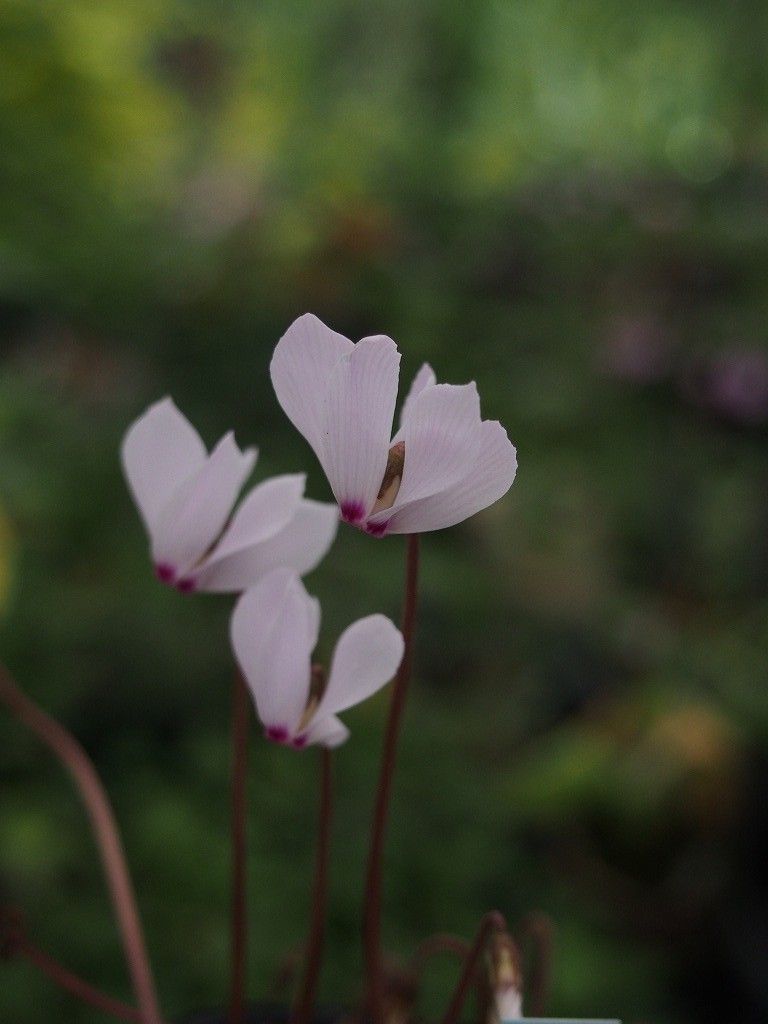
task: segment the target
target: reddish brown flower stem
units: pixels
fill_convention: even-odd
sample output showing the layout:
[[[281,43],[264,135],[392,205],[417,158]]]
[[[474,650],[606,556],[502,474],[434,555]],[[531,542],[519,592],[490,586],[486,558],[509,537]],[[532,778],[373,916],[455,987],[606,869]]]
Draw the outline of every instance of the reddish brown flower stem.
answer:
[[[321,766],[318,830],[310,930],[305,956],[304,974],[296,1002],[291,1015],[291,1024],[311,1024],[323,955],[327,901],[330,842],[333,809],[332,788],[332,752],[324,747],[320,752]]]
[[[21,691],[5,668],[0,665],[0,698],[22,723],[34,733],[53,752],[69,771],[85,804],[101,856],[142,1023],[161,1024],[161,1017],[133,890],[119,833],[108,798],[92,762],[78,741],[63,727],[38,707]]]
[[[58,986],[83,1002],[106,1014],[121,1020],[140,1023],[142,1019],[137,1009],[107,995],[63,966],[56,960],[29,940],[22,931],[11,938],[10,955],[23,957]]]
[[[423,941],[417,948],[410,961],[409,968],[416,978],[420,980],[429,961],[441,954],[450,953],[456,957],[463,963],[470,950],[470,944],[460,937],[447,933],[436,933]]]
[[[373,1024],[383,1024],[383,1005],[384,993],[381,940],[381,925],[383,854],[399,736],[401,730],[412,666],[417,600],[419,557],[419,535],[413,534],[407,537],[405,584],[404,601],[401,627],[405,644],[403,658],[394,681],[385,735],[375,804],[366,880],[363,933],[365,984],[365,997],[369,1015]]]
[[[247,878],[246,824],[247,814],[247,796],[248,714],[249,696],[246,683],[238,670],[233,681],[232,696],[231,834],[232,866],[231,943],[230,1009],[229,1016],[230,1024],[243,1024],[245,1016],[245,993],[247,946],[247,919],[246,900]]]
[[[526,1005],[529,1015],[536,1017],[542,1017],[546,1010],[551,986],[554,933],[554,926],[550,918],[542,912],[533,912],[526,917],[521,925],[521,933],[532,947],[532,961],[526,987]]]
[[[496,910],[484,915],[471,948],[465,960],[462,973],[441,1024],[457,1024],[470,988],[477,970],[479,961],[492,934],[506,931],[506,922],[502,914]]]

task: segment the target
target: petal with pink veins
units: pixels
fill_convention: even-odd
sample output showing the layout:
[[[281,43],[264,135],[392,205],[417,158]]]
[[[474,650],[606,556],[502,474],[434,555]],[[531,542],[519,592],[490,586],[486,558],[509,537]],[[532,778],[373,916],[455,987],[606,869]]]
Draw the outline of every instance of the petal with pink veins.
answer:
[[[252,469],[256,459],[256,453],[253,449],[240,452],[231,431],[218,443],[205,463],[194,476],[182,483],[166,507],[153,537],[153,555],[155,562],[175,566],[178,576],[182,576],[202,558],[221,533],[244,481]]]
[[[270,366],[271,379],[279,403],[290,420],[309,443],[322,462],[324,419],[324,402],[332,374],[342,358],[350,354],[354,347],[350,340],[332,330],[312,314],[304,314],[289,327],[276,346]]]
[[[425,387],[414,401],[403,432],[405,458],[401,484],[392,507],[369,517],[372,524],[389,521],[397,511],[412,502],[447,490],[468,473],[476,456],[481,426],[479,397],[474,383],[460,386],[444,384]]]
[[[289,567],[302,576],[316,567],[329,550],[337,533],[339,520],[337,505],[302,499],[293,518],[275,535],[223,558],[218,558],[218,548],[214,549],[212,555],[196,573],[197,589],[212,592],[237,592],[252,586],[266,573],[278,567]]]
[[[229,556],[274,536],[284,529],[295,516],[303,496],[306,476],[302,474],[292,474],[269,478],[252,489],[239,506],[216,546],[208,562]]]
[[[447,528],[468,518],[497,501],[507,492],[515,478],[517,464],[516,451],[501,424],[496,421],[482,421],[475,450],[466,467],[466,473],[443,491],[408,503],[391,515],[385,528],[387,533],[415,533]]]
[[[230,633],[235,656],[254,699],[258,715],[266,730],[272,730],[272,738],[277,738],[277,730],[283,730],[287,741],[296,735],[308,701],[311,675],[310,658],[316,641],[320,615],[319,602],[308,594],[297,575],[289,569],[276,569],[240,597],[232,615]]]
[[[207,460],[206,448],[197,432],[169,397],[154,404],[132,424],[126,433],[121,448],[121,460],[130,491],[152,540],[160,523],[165,509],[178,489],[201,469]]]
[[[341,510],[343,519],[355,523],[363,521],[376,500],[386,466],[397,392],[400,355],[394,342],[385,336],[362,338],[349,354],[343,358],[332,373],[325,399],[323,414],[323,452],[320,459]]]
[[[402,659],[404,646],[401,633],[388,618],[380,614],[375,614],[359,620],[348,627],[339,638],[333,656],[327,686],[316,712],[318,721],[325,716],[343,711],[369,697],[392,679]]]
[[[400,416],[400,423],[398,433],[392,440],[393,444],[402,439],[403,429],[413,407],[414,401],[425,388],[436,384],[436,376],[432,368],[428,363],[424,363],[414,377],[407,395],[403,403]]]

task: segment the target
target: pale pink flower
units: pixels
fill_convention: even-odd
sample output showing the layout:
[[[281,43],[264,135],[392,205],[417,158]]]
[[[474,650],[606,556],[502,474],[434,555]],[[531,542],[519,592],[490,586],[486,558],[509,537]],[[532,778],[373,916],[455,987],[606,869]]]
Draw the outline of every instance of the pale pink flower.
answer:
[[[151,406],[127,431],[121,449],[122,464],[129,487],[148,532],[156,575],[160,580],[184,592],[195,591],[242,592],[275,567],[287,566],[302,574],[311,570],[328,551],[337,530],[336,506],[303,499],[305,477],[301,474],[272,477],[251,489],[232,516],[233,505],[258,456],[255,449],[240,451],[230,431],[208,454],[199,434],[168,397]]]
[[[452,526],[497,501],[510,488],[516,473],[516,451],[499,422],[482,420],[476,385],[437,384],[433,370],[425,363],[416,376],[402,408],[399,431],[391,437],[398,385],[400,355],[393,340],[384,336],[365,337],[355,345],[309,313],[296,320],[277,344],[271,364],[271,375],[277,398],[287,415],[313,448],[331,484],[343,520],[374,535],[423,532]]]
[[[238,599],[231,621],[231,639],[236,658],[251,692],[268,740],[299,749],[314,743],[334,747],[345,741],[350,733],[336,715],[370,697],[393,677],[403,656],[403,637],[388,618],[377,613],[356,621],[341,634],[332,657],[327,683],[320,693],[313,689],[311,655],[317,643],[320,620],[320,603],[308,594],[297,574],[291,570],[276,569]]]

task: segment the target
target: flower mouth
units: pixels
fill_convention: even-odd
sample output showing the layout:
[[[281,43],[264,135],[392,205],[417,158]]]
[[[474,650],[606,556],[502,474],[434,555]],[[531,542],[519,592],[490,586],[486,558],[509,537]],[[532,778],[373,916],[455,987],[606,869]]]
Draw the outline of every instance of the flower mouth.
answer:
[[[289,730],[286,726],[269,726],[264,729],[264,734],[266,739],[271,742],[283,746],[289,746],[295,749],[302,749],[307,746],[308,738],[306,733],[292,736]]]
[[[341,519],[351,525],[359,525],[365,517],[365,507],[361,501],[345,501],[340,504]]]
[[[160,563],[156,563],[154,568],[156,578],[161,582],[167,585],[171,585],[175,582],[176,576],[176,568],[169,563],[161,562]]]
[[[373,515],[391,508],[396,500],[401,484],[405,458],[405,444],[401,440],[390,448],[383,478],[374,504],[369,514]],[[373,536],[382,536],[386,530],[389,521],[371,524],[367,520],[365,503],[358,500],[345,500],[340,503],[340,516],[343,521],[361,529]]]
[[[197,586],[197,579],[193,576],[184,576],[178,577],[176,568],[169,563],[161,562],[155,564],[154,570],[156,578],[163,584],[174,587],[179,593],[190,593],[196,590]]]
[[[265,728],[264,733],[267,740],[274,743],[282,745],[287,745],[289,741],[289,730],[284,726],[269,726]]]
[[[382,537],[386,532],[389,525],[389,520],[383,520],[385,521],[375,523],[367,522],[365,529],[368,534],[374,537]]]

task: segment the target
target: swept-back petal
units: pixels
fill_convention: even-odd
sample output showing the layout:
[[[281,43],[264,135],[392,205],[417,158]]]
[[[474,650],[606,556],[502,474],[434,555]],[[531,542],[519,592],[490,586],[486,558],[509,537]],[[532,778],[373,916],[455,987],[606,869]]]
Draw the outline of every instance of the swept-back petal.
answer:
[[[462,478],[470,469],[476,454],[481,425],[479,397],[474,383],[459,386],[444,384],[425,387],[414,401],[403,430],[405,457],[402,480],[394,503],[391,508],[371,516],[371,522],[376,523],[388,520],[397,510],[414,501],[444,491]]]
[[[337,505],[302,499],[293,518],[274,536],[222,558],[217,547],[196,574],[197,589],[218,592],[237,592],[252,586],[265,574],[278,567],[289,567],[302,576],[314,569],[328,551],[335,538],[339,522]]]
[[[306,745],[318,744],[330,748],[334,748],[345,742],[349,737],[350,733],[348,728],[333,714],[319,719],[314,718],[304,736]]]
[[[181,575],[191,568],[203,557],[219,535],[228,517],[241,486],[253,467],[256,457],[254,449],[241,452],[230,431],[217,445],[205,463],[190,479],[183,482],[164,510],[153,537],[153,555],[157,563],[165,563],[175,568],[177,575]]]
[[[322,413],[325,396],[332,373],[342,357],[349,354],[354,347],[350,340],[332,330],[312,314],[304,314],[294,321],[277,344],[270,365],[271,380],[279,403],[288,417],[321,458],[322,444]]]
[[[155,531],[165,508],[178,488],[204,466],[207,456],[206,448],[196,430],[176,407],[171,398],[167,397],[153,405],[128,428],[121,446],[121,460],[129,488],[150,535]]]
[[[344,518],[351,522],[362,521],[375,502],[386,467],[397,391],[400,355],[394,342],[384,335],[362,338],[334,369],[328,386],[323,413],[323,433],[324,449],[321,460]]]
[[[268,479],[257,485],[248,493],[239,506],[207,563],[221,559],[274,536],[287,526],[296,514],[303,495],[306,478],[304,474],[287,474]]]
[[[387,528],[388,533],[406,533],[423,532],[446,528],[464,520],[494,503],[506,493],[515,478],[517,464],[516,451],[501,424],[495,421],[483,421],[472,459],[467,463],[466,472],[460,479],[443,491],[406,504],[391,516]]]
[[[295,734],[308,701],[310,682],[310,656],[316,640],[320,612],[319,603],[307,593],[297,575],[289,569],[278,569],[268,574],[254,587],[244,593],[237,602],[231,620],[230,635],[235,656],[253,696],[259,718],[268,729],[283,730],[286,740]]]
[[[407,395],[403,403],[400,416],[400,424],[397,436],[393,439],[393,443],[401,439],[404,426],[412,410],[414,402],[418,395],[426,388],[436,384],[436,376],[432,368],[428,363],[424,363],[414,377]]]
[[[401,633],[388,618],[380,614],[373,614],[352,624],[342,633],[335,648],[326,690],[316,711],[318,721],[330,714],[336,714],[366,699],[387,683],[394,675],[402,659],[404,646]]]

